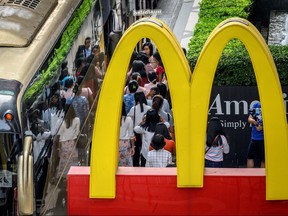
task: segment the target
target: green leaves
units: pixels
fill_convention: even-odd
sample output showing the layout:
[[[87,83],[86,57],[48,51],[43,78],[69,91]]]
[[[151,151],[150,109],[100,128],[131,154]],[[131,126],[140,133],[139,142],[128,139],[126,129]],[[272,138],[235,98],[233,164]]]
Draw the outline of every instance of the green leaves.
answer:
[[[81,26],[91,9],[94,0],[84,0],[80,6],[77,10],[73,15],[67,27],[62,34],[60,39],[59,48],[54,48],[53,52],[50,57],[47,61],[49,66],[41,70],[41,74],[26,91],[24,96],[24,100],[29,103],[33,102],[43,89],[46,84],[47,86],[56,75],[58,70],[58,69],[70,50],[73,43],[77,35],[81,28]]]
[[[213,30],[219,23],[228,18],[235,17],[239,17],[250,20],[249,19],[252,8],[253,0],[202,0],[200,8],[199,20],[195,27],[193,38],[190,41],[187,57],[192,71],[195,66],[200,53],[208,37]],[[248,53],[241,41],[235,39],[230,41],[224,49],[217,68],[214,80],[214,85],[223,86],[223,85],[244,86],[256,85],[256,81],[252,64]],[[288,46],[269,46],[272,55],[276,65],[281,83],[283,85],[288,85]]]

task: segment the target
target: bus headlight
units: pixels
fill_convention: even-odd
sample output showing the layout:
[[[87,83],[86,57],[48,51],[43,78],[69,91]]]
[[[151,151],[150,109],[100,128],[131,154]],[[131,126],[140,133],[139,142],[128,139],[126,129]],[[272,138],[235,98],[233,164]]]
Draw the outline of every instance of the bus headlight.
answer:
[[[8,121],[12,121],[14,117],[12,113],[8,111],[4,114],[4,119]]]

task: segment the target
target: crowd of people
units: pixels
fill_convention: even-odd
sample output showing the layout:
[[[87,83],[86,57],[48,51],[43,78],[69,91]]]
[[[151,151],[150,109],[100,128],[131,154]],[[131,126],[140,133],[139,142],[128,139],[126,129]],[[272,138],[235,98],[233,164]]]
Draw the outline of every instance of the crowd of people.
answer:
[[[31,133],[35,139],[33,147],[34,157],[35,164],[37,161],[46,141],[54,137],[54,147],[52,151],[53,157],[54,174],[58,178],[63,174],[67,174],[71,165],[88,165],[86,149],[82,148],[76,148],[77,139],[80,143],[79,137],[91,137],[91,124],[94,117],[95,99],[99,89],[99,85],[104,77],[105,70],[104,53],[100,51],[100,47],[97,45],[91,47],[91,37],[85,38],[84,44],[79,46],[73,62],[73,70],[69,70],[68,62],[64,61],[61,65],[58,75],[58,79],[45,91],[45,101],[39,105],[29,113],[30,128],[27,133]],[[86,139],[87,147],[89,141]],[[86,136],[79,136],[81,134]]]
[[[176,166],[176,142],[174,134],[174,126],[172,108],[169,91],[169,87],[165,72],[165,68],[162,62],[159,52],[153,50],[153,43],[147,42],[142,45],[142,50],[137,53],[133,53],[127,75],[127,84],[124,89],[122,118],[130,122],[130,127],[124,129],[125,124],[121,123],[121,135],[125,129],[128,136],[121,136],[119,142],[119,166],[165,167]],[[229,142],[229,137],[225,132],[219,118],[214,117],[209,120],[206,133],[205,157],[205,167],[224,167],[224,155],[229,153],[230,149]],[[264,142],[262,119],[260,122],[261,114],[256,117],[249,115],[248,120],[252,128],[252,134],[251,141],[248,148],[247,161],[247,167],[250,168],[254,167],[254,160],[261,160],[261,167],[265,167]],[[125,155],[127,163],[123,163],[123,140],[131,143],[125,150]],[[254,106],[252,110],[257,110],[261,109],[260,103]],[[183,49],[184,54],[187,51]]]
[[[123,97],[122,112],[120,124],[119,150],[118,166],[151,167],[167,167],[176,166],[176,142],[174,132],[174,124],[172,108],[169,91],[169,86],[164,67],[160,55],[151,42],[145,42],[139,52],[133,52],[127,72],[126,86],[123,90]],[[69,71],[67,66],[68,62],[64,61],[61,66],[61,72],[59,76],[59,80],[51,89],[48,110],[54,107],[58,110],[65,110],[64,124],[59,125],[57,149],[60,161],[58,168],[58,173],[68,172],[62,170],[63,164],[73,150],[73,160],[70,161],[71,165],[81,163],[81,149],[75,148],[77,138],[81,133],[91,137],[91,125],[88,118],[90,109],[95,105],[94,100],[99,89],[99,82],[104,78],[105,68],[104,53],[100,53],[100,47],[97,45],[91,47],[91,37],[86,37],[83,45],[79,46],[75,56],[74,65],[75,71]],[[229,140],[223,129],[221,122],[218,118],[214,117],[209,120],[207,128],[207,133],[205,151],[205,167],[223,167],[224,154],[229,154]],[[253,125],[252,130],[252,138],[248,153],[248,158],[247,167],[254,167],[253,158],[260,156],[264,168],[264,150],[263,129],[253,117],[249,116],[248,121]],[[257,146],[259,142],[263,143],[261,152],[259,156]],[[56,125],[50,122],[50,128],[52,132],[56,130],[51,128]],[[255,140],[255,136],[260,139],[263,141]],[[262,135],[258,133],[262,130]]]
[[[150,41],[143,44],[141,51],[132,53],[131,61],[128,69],[126,85],[123,92],[123,99],[122,120],[120,128],[119,149],[119,166],[164,167],[171,166],[171,164],[176,166],[176,147],[174,135],[174,125],[171,101],[169,95],[169,88],[165,73],[165,69],[158,51],[154,51],[154,46]],[[130,122],[128,128],[124,122]],[[125,143],[129,143],[128,147]],[[125,156],[126,160],[123,159]]]

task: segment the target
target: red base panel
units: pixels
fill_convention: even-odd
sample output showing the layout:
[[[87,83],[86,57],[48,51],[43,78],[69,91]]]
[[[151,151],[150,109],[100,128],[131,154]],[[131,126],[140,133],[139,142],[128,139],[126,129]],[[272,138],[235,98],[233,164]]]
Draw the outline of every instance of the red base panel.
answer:
[[[246,169],[248,168],[228,169],[224,168],[220,169],[213,168],[205,169],[204,184],[204,188],[177,188],[177,183],[176,168],[150,168],[118,167],[117,178],[116,199],[89,199],[89,179],[90,167],[71,167],[68,176],[68,214],[71,215],[177,215],[288,215],[288,201],[265,201],[265,169]]]

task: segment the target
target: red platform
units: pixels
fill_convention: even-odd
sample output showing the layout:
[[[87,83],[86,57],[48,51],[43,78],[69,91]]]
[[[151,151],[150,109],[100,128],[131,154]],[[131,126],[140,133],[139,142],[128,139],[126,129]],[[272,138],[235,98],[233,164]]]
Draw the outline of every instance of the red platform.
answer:
[[[176,168],[137,168],[119,167],[117,174],[117,186],[115,199],[89,199],[89,179],[90,167],[71,167],[68,176],[68,215],[115,215],[119,214],[126,215],[223,215],[288,215],[288,201],[265,201],[265,169],[249,169],[245,168],[231,169],[224,168],[220,169],[213,168],[205,169],[204,184],[204,188],[177,188],[176,172]]]

